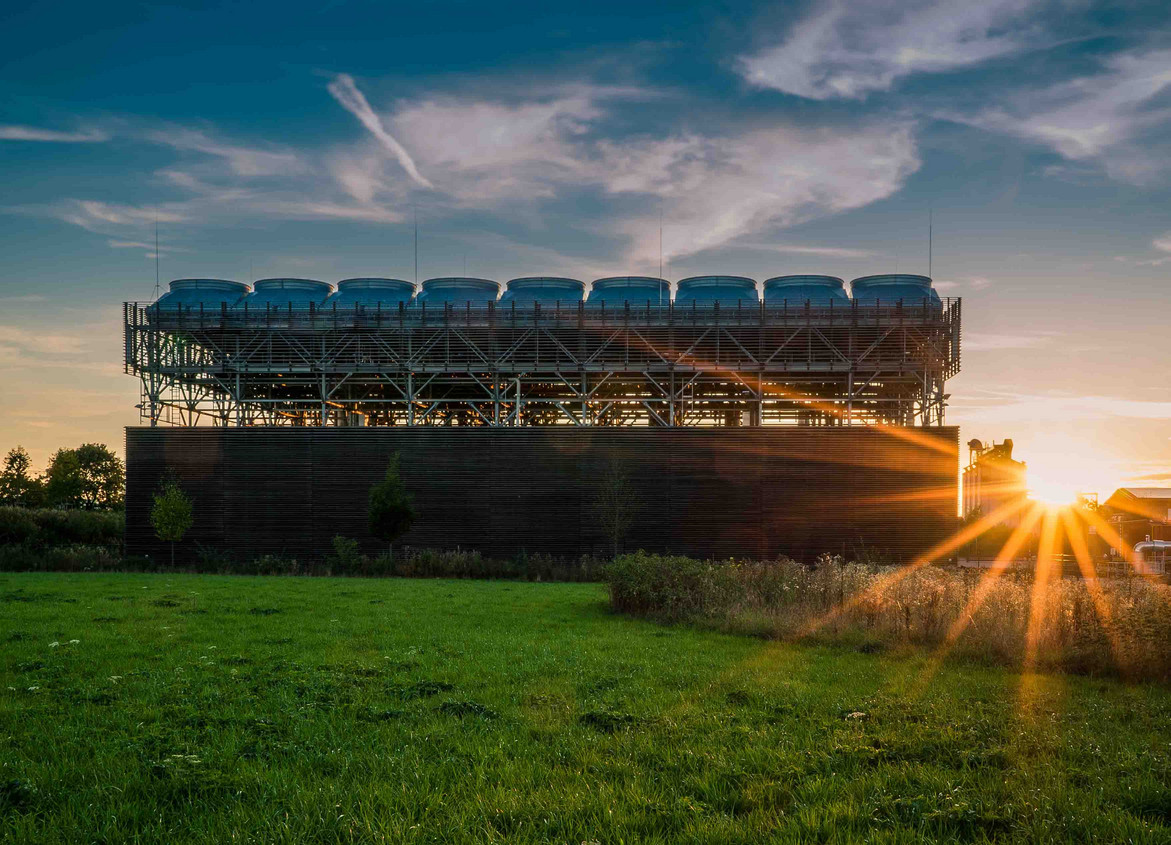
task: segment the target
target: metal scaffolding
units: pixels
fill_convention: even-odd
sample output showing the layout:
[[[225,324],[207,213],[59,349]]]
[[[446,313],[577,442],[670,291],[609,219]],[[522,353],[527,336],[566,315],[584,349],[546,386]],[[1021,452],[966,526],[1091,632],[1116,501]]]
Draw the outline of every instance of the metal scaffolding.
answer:
[[[960,298],[941,302],[859,304],[820,307],[759,305],[741,307],[654,305],[608,309],[577,304],[555,307],[462,306],[378,308],[279,308],[164,311],[142,303],[124,304],[125,370],[142,381],[141,417],[151,425],[451,426],[724,426],[788,424],[819,426],[862,424],[943,425],[946,402],[945,381],[960,371]]]

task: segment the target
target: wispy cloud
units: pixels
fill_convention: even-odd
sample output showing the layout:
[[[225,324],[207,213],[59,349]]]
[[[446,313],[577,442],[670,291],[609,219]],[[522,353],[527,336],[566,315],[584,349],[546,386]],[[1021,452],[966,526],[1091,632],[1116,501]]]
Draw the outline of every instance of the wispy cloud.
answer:
[[[993,285],[993,280],[983,277],[968,277],[959,279],[949,279],[941,280],[937,279],[933,281],[934,286],[938,291],[943,292],[955,290],[971,290],[976,291],[985,289]]]
[[[176,223],[185,220],[185,215],[179,211],[163,206],[138,206],[89,200],[71,200],[57,208],[55,215],[65,221],[99,234],[109,234],[121,227],[134,226],[157,222],[168,223]]]
[[[106,141],[110,137],[107,133],[97,130],[88,130],[73,132],[54,130],[18,125],[5,125],[0,127],[0,140],[63,143],[93,143]]]
[[[1003,103],[978,113],[941,112],[939,116],[1045,144],[1069,161],[1099,160],[1110,177],[1140,185],[1167,172],[1166,148],[1136,143],[1149,132],[1164,136],[1171,121],[1171,106],[1160,104],[1160,96],[1171,89],[1171,49],[1118,54],[1102,59],[1102,72],[1038,88],[1029,87],[1002,94]]]
[[[72,335],[30,330],[19,326],[9,325],[0,325],[0,346],[17,350],[26,355],[50,356],[54,357],[79,355],[84,347],[84,337],[80,335]]]
[[[738,70],[752,84],[816,100],[864,98],[869,93],[888,90],[900,79],[918,72],[939,72],[969,66],[1025,49],[1039,42],[1040,34],[1021,20],[1023,13],[1040,4],[1034,0],[932,0],[912,2],[901,0],[870,0],[866,2],[833,1],[814,5],[815,12],[795,25],[783,42],[739,59]]]
[[[478,85],[473,93],[439,93],[398,101],[385,113],[377,114],[350,76],[341,73],[329,82],[329,93],[367,128],[369,136],[324,150],[298,149],[231,138],[209,126],[134,126],[118,130],[128,138],[170,148],[177,159],[153,172],[155,187],[179,198],[148,206],[78,196],[42,208],[6,209],[53,216],[104,237],[112,249],[150,249],[152,224],[221,225],[245,219],[344,220],[374,224],[400,223],[417,187],[428,187],[427,208],[433,219],[468,212],[492,213],[515,242],[525,239],[518,229],[546,233],[550,213],[573,201],[576,227],[611,244],[622,263],[647,266],[658,261],[658,218],[663,213],[664,257],[668,261],[765,235],[793,224],[860,207],[894,194],[919,166],[913,124],[905,119],[841,122],[820,128],[778,116],[688,128],[689,121],[668,122],[656,133],[630,133],[647,101],[667,102],[664,91],[574,82],[543,86]],[[779,240],[765,247],[779,253],[840,258],[866,258],[871,252],[844,247],[795,244]]]
[[[772,243],[746,242],[739,241],[735,243],[736,249],[749,249],[787,254],[808,255],[836,258],[868,258],[876,255],[876,251],[853,248]]]
[[[405,217],[401,212],[375,205],[367,206],[353,206],[324,201],[300,200],[284,200],[274,199],[253,203],[250,208],[279,217],[306,220],[339,219],[378,223],[400,223]]]
[[[120,249],[142,249],[147,251],[148,257],[155,258],[155,244],[152,242],[128,240],[109,239],[107,242],[111,248]],[[177,252],[190,252],[190,250],[185,248],[160,243],[157,250],[159,255],[164,255]]]
[[[1151,245],[1154,250],[1164,254],[1154,258],[1138,258],[1120,255],[1114,256],[1114,260],[1120,263],[1143,267],[1158,267],[1171,262],[1171,252],[1171,232],[1153,239]]]
[[[1171,419],[1171,401],[1137,399],[1095,394],[1080,395],[1067,393],[985,392],[981,395],[972,395],[964,400],[952,402],[957,415],[965,425],[1016,423],[1025,420],[1035,423],[1055,422],[1065,425],[1089,420],[1124,419],[1166,421]]]
[[[1025,51],[1046,49],[1062,43],[1052,32],[1052,10],[1044,0],[912,0],[880,0],[864,3],[830,0],[793,26],[783,40],[737,60],[738,71],[752,84],[815,100],[862,99],[873,93],[897,90],[899,81],[914,74],[952,72]],[[1046,169],[1058,178],[1081,180],[1103,170],[1112,179],[1141,185],[1169,173],[1171,109],[1163,96],[1171,87],[1171,49],[1131,48],[1102,54],[1097,71],[1066,75],[1054,83],[1052,74],[1039,83],[1030,75],[985,91],[975,108],[960,99],[942,105],[939,93],[927,99],[900,100],[897,107],[909,113],[945,119],[1043,144],[1069,162]],[[1056,71],[1060,60],[1050,57],[1049,71]]]
[[[559,185],[597,183],[597,175],[587,135],[591,127],[608,113],[605,107],[607,91],[583,85],[570,90],[536,91],[522,102],[451,96],[437,96],[401,103],[387,121],[418,152],[421,160],[436,173],[437,188],[461,204],[472,205],[506,199],[535,199],[552,196]]]
[[[1029,349],[1045,346],[1052,342],[1059,335],[1053,332],[1025,334],[1010,334],[971,332],[965,332],[963,342],[965,350],[971,352]]]
[[[529,207],[583,190],[609,206],[602,218],[578,224],[628,241],[627,259],[635,262],[657,260],[658,209],[663,212],[665,258],[692,255],[762,231],[861,206],[894,193],[920,164],[909,127],[882,122],[822,130],[797,127],[783,121],[740,128],[723,124],[719,136],[689,132],[618,137],[605,132],[608,125],[655,92],[578,86],[506,102],[450,97],[402,103],[384,121],[418,153],[419,161],[434,175],[434,188],[456,206],[498,210],[502,201]],[[352,195],[368,198],[381,176],[376,172],[362,175],[360,169],[342,174]]]
[[[186,127],[169,126],[146,131],[145,138],[149,141],[171,147],[177,150],[196,152],[222,159],[227,162],[232,172],[240,176],[250,177],[269,176],[287,176],[302,169],[303,165],[298,156],[291,151],[236,144],[215,137],[206,132]]]
[[[384,127],[380,119],[356,85],[352,77],[347,74],[338,74],[327,86],[329,93],[348,111],[355,116],[370,133],[397,159],[399,163],[415,182],[424,187],[431,188],[433,184],[420,174],[410,154]]]
[[[920,164],[910,129],[881,123],[829,130],[805,130],[784,123],[731,136],[709,137],[690,135],[626,146],[604,145],[602,172],[606,188],[612,192],[633,192],[664,199],[665,251],[671,258],[696,254],[773,227],[784,227],[869,204],[895,193]],[[626,232],[635,240],[632,257],[647,259],[657,251],[657,242],[645,219],[625,225]]]

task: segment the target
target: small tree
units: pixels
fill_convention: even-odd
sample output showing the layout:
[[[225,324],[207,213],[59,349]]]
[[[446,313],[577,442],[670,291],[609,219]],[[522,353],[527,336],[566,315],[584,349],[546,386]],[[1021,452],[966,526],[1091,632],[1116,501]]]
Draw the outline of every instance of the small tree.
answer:
[[[183,538],[193,523],[193,501],[182,490],[174,476],[168,476],[159,491],[155,494],[150,515],[151,524],[160,540],[171,543],[171,566],[174,567],[174,555],[175,543]]]
[[[634,520],[637,503],[636,495],[625,464],[617,458],[611,458],[599,477],[599,482],[594,504],[603,527],[612,545],[613,557],[617,558],[621,544]]]
[[[388,543],[393,555],[393,543],[410,529],[416,516],[412,496],[407,490],[399,472],[399,455],[396,451],[389,460],[384,479],[372,486],[370,491],[368,515],[370,532],[376,537]]]
[[[4,460],[3,468],[0,472],[0,505],[13,505],[25,507],[34,507],[41,504],[43,489],[39,480],[30,476],[31,459],[27,451],[22,446],[17,446],[10,450]]]

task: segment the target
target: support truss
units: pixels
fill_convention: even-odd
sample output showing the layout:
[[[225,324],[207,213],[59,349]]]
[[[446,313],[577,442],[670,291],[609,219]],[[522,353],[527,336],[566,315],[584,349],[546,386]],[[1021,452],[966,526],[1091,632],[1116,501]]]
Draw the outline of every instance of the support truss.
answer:
[[[621,309],[468,307],[329,310],[237,310],[162,312],[138,302],[124,305],[125,369],[142,380],[141,415],[152,425],[463,425],[686,426],[895,424],[943,425],[946,404],[945,381],[960,370],[960,299],[947,299],[941,304],[888,304],[793,308],[646,307]]]

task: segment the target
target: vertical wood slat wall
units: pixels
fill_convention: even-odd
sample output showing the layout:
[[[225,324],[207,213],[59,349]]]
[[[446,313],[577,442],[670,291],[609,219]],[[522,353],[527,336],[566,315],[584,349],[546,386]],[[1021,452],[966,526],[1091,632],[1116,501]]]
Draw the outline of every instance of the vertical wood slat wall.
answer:
[[[148,525],[151,500],[166,472],[173,472],[195,501],[195,524],[176,556],[190,561],[201,547],[244,560],[271,553],[309,560],[327,555],[334,535],[355,538],[371,553],[380,548],[367,529],[366,503],[370,486],[382,477],[389,454],[399,451],[403,475],[421,516],[403,542],[416,547],[476,549],[489,556],[543,553],[563,557],[609,553],[610,542],[601,526],[595,501],[606,465],[616,459],[631,479],[636,514],[623,547],[706,557],[769,558],[784,554],[808,562],[822,552],[850,554],[861,546],[907,561],[956,530],[958,428],[899,428],[778,426],[712,429],[684,428],[127,428],[127,554],[157,557],[170,554]]]

